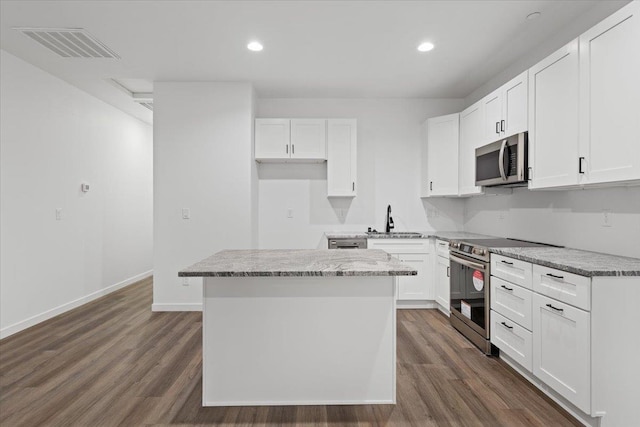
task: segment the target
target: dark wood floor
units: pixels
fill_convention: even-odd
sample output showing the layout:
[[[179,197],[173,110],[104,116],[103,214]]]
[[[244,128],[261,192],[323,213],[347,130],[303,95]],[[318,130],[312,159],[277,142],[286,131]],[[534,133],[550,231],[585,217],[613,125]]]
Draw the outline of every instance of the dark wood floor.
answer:
[[[432,310],[403,310],[398,312],[397,360],[398,364],[397,405],[343,406],[201,408],[201,314],[196,312],[151,313],[152,283],[149,279],[138,283],[0,341],[0,426],[88,426],[147,425],[294,426],[553,426],[579,425],[576,421],[496,358],[486,357],[449,326],[447,318]]]

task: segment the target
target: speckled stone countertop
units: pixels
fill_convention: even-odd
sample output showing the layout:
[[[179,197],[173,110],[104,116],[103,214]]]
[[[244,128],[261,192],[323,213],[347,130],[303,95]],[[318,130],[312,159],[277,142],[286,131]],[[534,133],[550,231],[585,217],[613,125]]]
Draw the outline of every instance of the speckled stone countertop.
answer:
[[[324,235],[329,239],[348,238],[375,238],[379,239],[396,238],[437,238],[445,241],[470,239],[483,238],[495,238],[491,236],[479,234],[460,231],[438,231],[418,232],[419,235],[409,236],[398,234],[375,234],[369,235],[365,232],[334,231],[336,232],[328,232]]]
[[[417,275],[417,270],[403,263],[381,250],[336,250],[320,249],[310,250],[304,249],[292,250],[224,250],[189,267],[182,270],[177,274],[181,277],[246,277],[279,276],[386,276]]]
[[[588,277],[601,276],[640,276],[640,259],[586,251],[568,248],[538,247],[526,247],[524,248],[491,248],[490,252],[549,267]]]

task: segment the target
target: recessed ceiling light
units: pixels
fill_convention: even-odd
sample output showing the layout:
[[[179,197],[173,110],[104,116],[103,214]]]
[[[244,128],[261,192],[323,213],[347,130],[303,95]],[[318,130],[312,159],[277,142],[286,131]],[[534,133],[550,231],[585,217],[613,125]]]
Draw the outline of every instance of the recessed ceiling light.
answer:
[[[250,42],[247,46],[248,49],[252,51],[262,51],[263,49],[263,45],[260,43],[256,41],[252,41],[254,42]]]
[[[541,16],[541,13],[539,12],[534,12],[527,15],[526,19],[529,20],[533,20]]]
[[[422,43],[417,47],[418,51],[422,52],[426,52],[431,51],[435,47],[432,43],[428,42],[423,42],[425,43]]]

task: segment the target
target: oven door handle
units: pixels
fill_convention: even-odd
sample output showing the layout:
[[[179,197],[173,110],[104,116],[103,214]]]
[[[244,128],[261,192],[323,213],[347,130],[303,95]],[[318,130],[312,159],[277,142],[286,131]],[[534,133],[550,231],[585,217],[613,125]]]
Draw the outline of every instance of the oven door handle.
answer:
[[[450,254],[450,260],[452,261],[460,264],[466,266],[479,270],[485,270],[486,268],[483,264],[472,262],[462,258],[456,256],[452,254]]]
[[[499,154],[499,169],[502,179],[506,181],[507,179],[504,166],[504,155],[506,146],[508,142],[507,138],[502,142]]]

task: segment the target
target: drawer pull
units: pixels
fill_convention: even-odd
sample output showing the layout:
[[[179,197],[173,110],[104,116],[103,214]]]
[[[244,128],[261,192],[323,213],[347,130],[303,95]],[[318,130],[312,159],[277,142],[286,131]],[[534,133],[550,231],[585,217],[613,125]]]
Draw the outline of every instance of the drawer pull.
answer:
[[[506,324],[506,322],[501,322],[502,325],[509,329],[513,329],[513,326],[508,326],[510,325]]]
[[[504,260],[501,260],[502,263],[509,265],[513,265],[513,262],[509,262]]]
[[[547,273],[546,275],[553,278],[558,279],[564,279],[564,276],[555,275],[550,273]]]
[[[563,309],[554,307],[552,304],[546,304],[546,306],[554,310],[559,312],[563,312]]]
[[[508,291],[513,291],[513,288],[508,288],[507,286],[503,285],[500,286]]]

